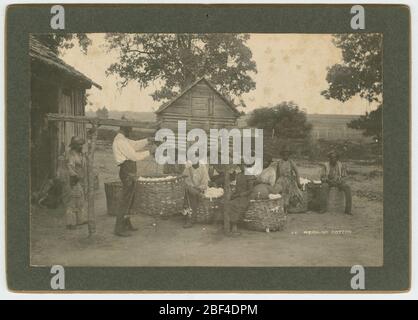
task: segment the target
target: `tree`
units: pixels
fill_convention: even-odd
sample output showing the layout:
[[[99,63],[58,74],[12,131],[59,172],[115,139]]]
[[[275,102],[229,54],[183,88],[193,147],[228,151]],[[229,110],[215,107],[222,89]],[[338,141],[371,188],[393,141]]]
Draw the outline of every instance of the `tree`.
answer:
[[[382,125],[383,127],[382,118],[382,104],[380,104],[377,109],[359,117],[358,119],[355,119],[346,125],[350,128],[362,130],[364,136],[370,136],[374,138],[378,143],[382,143]]]
[[[104,105],[103,108],[98,108],[96,111],[96,115],[98,118],[107,119],[109,115],[109,111],[108,110]]]
[[[328,70],[326,78],[329,85],[328,89],[321,92],[327,99],[336,99],[344,102],[356,95],[366,99],[370,102],[376,101],[381,102],[383,86],[382,81],[382,35],[370,33],[353,33],[351,34],[337,34],[333,36],[333,42],[337,48],[342,50],[343,63],[332,65]]]
[[[350,128],[362,130],[364,136],[372,136],[380,144],[382,137],[382,94],[383,90],[382,67],[382,34],[360,33],[353,34],[340,34],[334,35],[334,44],[342,50],[343,63],[335,65],[328,69],[326,80],[329,84],[329,88],[321,93],[328,99],[332,98],[344,102],[357,95],[371,102],[379,102],[380,104],[377,109],[360,117],[346,124]]]
[[[290,101],[291,102],[283,102],[273,107],[265,107],[256,109],[252,112],[248,121],[248,125],[262,129],[270,136],[274,136],[278,138],[289,139],[303,139],[308,137],[312,128],[312,126],[307,120],[305,112],[301,111],[295,103]]]
[[[92,44],[92,40],[84,33],[66,33],[62,34],[56,33],[51,33],[47,34],[37,34],[33,36],[55,53],[59,54],[62,49],[71,49],[74,45],[74,40],[77,40],[82,52],[86,55],[88,47]]]
[[[131,81],[137,81],[141,87],[146,87],[150,84],[156,82],[162,84],[161,88],[150,94],[155,101],[159,101],[172,98],[182,90],[201,77],[205,77],[212,82],[221,93],[232,99],[237,98],[255,88],[255,84],[248,72],[257,72],[256,64],[252,59],[252,51],[246,46],[246,42],[249,38],[249,34],[115,34],[106,34],[107,47],[109,51],[116,50],[119,54],[119,61],[110,65],[106,74],[116,74],[121,78],[120,87],[124,87]]]

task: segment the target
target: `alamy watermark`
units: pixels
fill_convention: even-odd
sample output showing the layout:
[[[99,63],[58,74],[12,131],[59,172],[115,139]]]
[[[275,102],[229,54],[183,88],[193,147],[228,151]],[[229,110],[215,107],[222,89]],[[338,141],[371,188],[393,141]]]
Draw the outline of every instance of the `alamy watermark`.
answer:
[[[155,154],[155,159],[158,164],[185,164],[188,162],[192,164],[200,163],[209,164],[246,164],[245,174],[250,175],[258,175],[263,169],[263,129],[239,129],[235,128],[231,129],[209,129],[209,139],[205,130],[198,128],[194,128],[187,132],[187,121],[178,121],[177,137],[173,130],[166,128],[159,129],[154,136],[156,141],[162,142],[157,148]],[[232,138],[232,152],[231,152],[229,143]],[[254,148],[252,148],[252,141],[254,138]]]

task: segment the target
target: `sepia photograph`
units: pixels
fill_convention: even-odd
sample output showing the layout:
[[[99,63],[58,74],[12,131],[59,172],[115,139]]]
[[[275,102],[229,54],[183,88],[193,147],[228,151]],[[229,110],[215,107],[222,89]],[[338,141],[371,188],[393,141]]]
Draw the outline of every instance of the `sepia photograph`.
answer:
[[[356,32],[331,34],[290,33],[31,33],[28,40],[30,67],[30,262],[31,266],[118,267],[350,267],[354,265],[369,267],[383,267],[383,131],[382,120],[383,98],[383,33]]]

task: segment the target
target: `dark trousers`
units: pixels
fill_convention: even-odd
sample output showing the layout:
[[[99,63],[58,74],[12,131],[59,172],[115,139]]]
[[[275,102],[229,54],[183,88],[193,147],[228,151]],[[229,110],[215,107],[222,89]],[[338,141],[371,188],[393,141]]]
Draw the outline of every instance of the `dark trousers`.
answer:
[[[330,187],[336,187],[345,194],[345,213],[350,213],[351,215],[352,200],[351,189],[349,185],[348,185],[344,182],[330,182],[326,183],[322,183],[320,190],[320,211],[322,212],[326,212],[328,208],[328,204],[329,194]]]
[[[186,186],[185,195],[185,203],[189,206],[192,211],[192,215],[196,215],[198,209],[200,204],[201,196],[199,191],[192,187],[188,186]]]
[[[122,193],[120,205],[120,209],[117,213],[116,217],[115,232],[120,232],[125,230],[126,225],[125,216],[128,215],[133,202],[135,190],[135,184],[137,171],[136,162],[129,160],[127,160],[120,165],[119,177],[122,183]]]

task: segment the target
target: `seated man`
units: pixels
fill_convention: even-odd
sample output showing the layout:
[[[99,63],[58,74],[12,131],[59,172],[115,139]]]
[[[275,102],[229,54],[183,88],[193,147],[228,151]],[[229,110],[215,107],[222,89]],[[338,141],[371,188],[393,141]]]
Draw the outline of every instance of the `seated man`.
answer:
[[[336,187],[345,194],[345,214],[351,214],[352,199],[351,192],[351,188],[346,183],[343,179],[346,177],[346,171],[344,165],[339,161],[337,153],[334,151],[332,151],[328,154],[329,162],[325,163],[325,168],[321,175],[321,179],[322,183],[320,191],[320,212],[326,212],[328,208],[328,203],[329,191],[330,187]]]
[[[250,203],[250,193],[251,195],[254,179],[254,177],[249,175],[245,175],[245,167],[249,167],[249,165],[241,164],[240,169],[236,176],[236,186],[235,190],[231,195],[230,199],[225,201],[224,214],[224,231],[227,236],[236,236],[240,235],[237,225],[241,218],[247,210]]]
[[[184,227],[188,228],[192,227],[193,223],[192,215],[197,212],[203,192],[207,189],[209,180],[208,171],[206,165],[197,163],[192,165],[187,165],[183,173],[186,177],[185,181],[186,185],[185,199],[185,203],[191,211],[191,213],[186,215]]]

